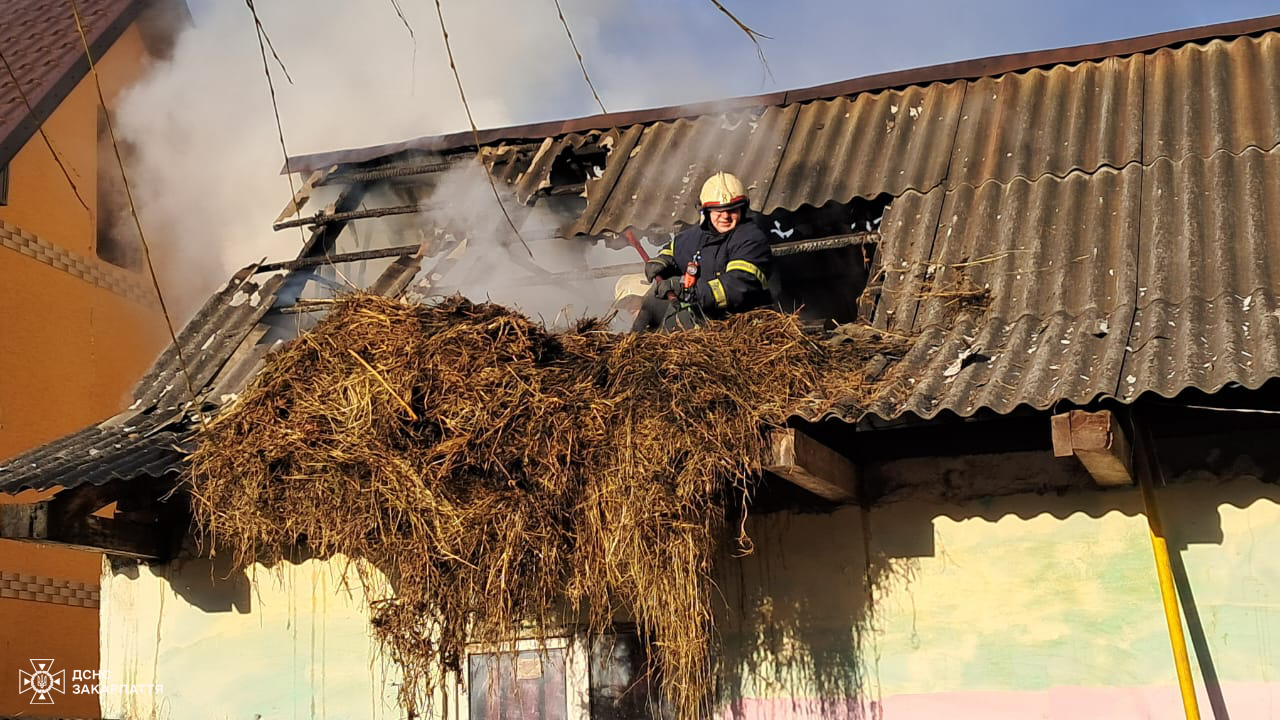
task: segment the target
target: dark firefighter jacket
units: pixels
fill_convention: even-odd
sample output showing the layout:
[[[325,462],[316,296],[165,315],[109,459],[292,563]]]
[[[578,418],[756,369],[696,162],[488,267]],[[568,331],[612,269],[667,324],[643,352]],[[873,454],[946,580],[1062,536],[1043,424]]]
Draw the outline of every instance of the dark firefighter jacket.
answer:
[[[739,312],[763,306],[772,302],[767,283],[772,257],[766,234],[755,224],[746,219],[727,234],[718,234],[702,225],[688,228],[676,235],[651,262],[658,262],[664,266],[658,273],[658,277],[670,277],[683,274],[689,262],[699,255],[699,274],[688,301],[699,306],[710,316],[719,316],[732,312]]]

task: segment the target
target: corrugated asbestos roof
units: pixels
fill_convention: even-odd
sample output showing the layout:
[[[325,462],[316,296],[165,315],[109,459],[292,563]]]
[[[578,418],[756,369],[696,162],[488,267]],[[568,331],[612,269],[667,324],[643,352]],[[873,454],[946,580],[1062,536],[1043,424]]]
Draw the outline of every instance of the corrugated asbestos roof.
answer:
[[[697,193],[706,177],[719,168],[731,169],[753,193],[765,193],[775,173],[798,109],[792,106],[787,108],[766,108],[762,113],[750,111],[722,114],[647,126],[630,155],[624,158],[625,164],[597,217],[592,219],[590,235],[629,228],[666,228],[696,222]],[[584,221],[590,212],[583,213]]]
[[[1148,77],[1144,117],[1143,162],[1149,165],[1160,158],[1180,159],[1189,155],[1207,156],[1224,149],[1237,154],[1251,147],[1270,151],[1280,140],[1280,34],[1272,32],[1260,36],[1185,45],[1176,49],[1161,49],[1146,57]]]
[[[0,25],[0,51],[21,87],[17,86],[0,63],[0,166],[5,165],[30,138],[42,122],[88,72],[88,62],[68,3],[61,0],[5,0]],[[105,53],[146,4],[146,0],[78,0],[77,4],[95,59]],[[23,93],[36,112],[33,118],[22,98]]]
[[[1169,398],[1190,387],[1213,392],[1233,383],[1256,389],[1280,371],[1280,175],[1280,33],[1157,50],[1151,55],[976,81],[969,87],[948,183],[926,194],[910,192],[896,199],[883,221],[879,273],[864,303],[879,327],[920,336],[902,363],[913,382],[906,406],[871,408],[885,418],[908,412],[928,418],[946,410],[965,417],[985,408],[1004,414],[1022,405],[1043,410],[1062,400],[1083,404],[1104,396],[1131,402],[1149,391]],[[944,293],[960,289],[960,278],[990,293],[984,305],[965,304]]]
[[[1169,397],[1190,386],[1212,392],[1234,382],[1254,389],[1280,373],[1280,195],[1280,147],[1265,153],[1252,147],[1239,155],[1223,150],[1206,157],[1194,155],[1177,162],[1161,159],[1144,171],[1141,253],[1138,267],[1137,310],[1118,395],[1128,401],[1147,391]]]
[[[1084,404],[1101,395],[1114,394],[1124,358],[1126,333],[1134,313],[1142,168],[1135,164],[1122,171],[1105,168],[1093,174],[1043,175],[1033,182],[1018,177],[1007,184],[994,182],[910,195],[895,202],[882,226],[883,283],[875,313],[876,324],[895,332],[919,337],[902,363],[906,375],[914,380],[904,406],[872,408],[877,414],[890,418],[908,411],[927,419],[944,410],[967,416],[983,408],[1006,414],[1021,404],[1043,409],[1062,399]],[[921,221],[937,213],[932,238]],[[967,294],[980,290],[988,295],[967,300]]]
[[[1232,38],[1280,28],[1280,15],[1271,15],[1112,41],[1040,51],[993,56],[872,75],[805,88],[684,105],[619,112],[480,130],[478,134],[481,145],[556,137],[567,134],[709,115],[723,112],[830,99],[865,92],[995,76],[1028,70],[1144,53],[1189,42],[1206,42],[1215,38]],[[280,171],[310,172],[337,165],[366,163],[405,153],[419,152],[440,153],[476,147],[473,133],[468,130],[374,146],[293,156]]]
[[[1007,182],[1017,177],[1034,180],[1045,174],[1063,176],[1074,170],[1093,171],[1103,166],[1118,168],[1141,158],[1144,55],[1026,71],[970,82],[953,151],[948,182],[951,187],[962,184],[974,185],[989,180]]]
[[[541,138],[499,138],[485,152],[497,176],[514,187],[519,200],[535,203],[562,151],[589,146],[609,150],[606,166],[586,179],[586,209],[570,228],[582,234],[693,221],[693,194],[708,171],[724,166],[742,175],[766,210],[890,194],[872,276],[859,305],[875,327],[915,338],[899,365],[910,379],[905,403],[864,408],[844,405],[830,416],[854,421],[867,409],[883,418],[1049,408],[1063,401],[1084,405],[1103,396],[1131,402],[1146,392],[1172,396],[1189,387],[1213,391],[1235,382],[1254,389],[1280,372],[1280,34],[1270,33],[975,79],[712,112],[700,117],[640,122],[609,129],[582,128]],[[14,459],[0,470],[0,493],[176,471],[192,425],[175,354],[170,350],[138,387],[138,403],[126,414]],[[263,314],[282,292],[280,279],[253,284],[246,271],[212,299],[179,338],[195,385],[209,407],[243,387],[261,362]]]

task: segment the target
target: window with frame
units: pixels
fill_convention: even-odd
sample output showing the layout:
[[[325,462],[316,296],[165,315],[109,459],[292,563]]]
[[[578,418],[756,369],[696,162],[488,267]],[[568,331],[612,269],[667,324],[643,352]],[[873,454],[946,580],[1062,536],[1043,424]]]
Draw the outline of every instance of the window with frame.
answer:
[[[0,206],[8,205],[9,175],[9,164],[5,163],[4,165],[0,165]]]
[[[499,647],[476,648],[468,653],[460,693],[460,720],[667,720],[670,716],[660,698],[658,682],[650,670],[647,643],[632,630],[622,629],[588,639],[582,636],[522,640]]]
[[[137,270],[142,267],[143,254],[141,238],[133,221],[125,188],[109,133],[105,112],[98,108],[96,228],[96,254],[101,260],[126,269]],[[133,152],[132,146],[122,140],[120,149],[126,163]]]

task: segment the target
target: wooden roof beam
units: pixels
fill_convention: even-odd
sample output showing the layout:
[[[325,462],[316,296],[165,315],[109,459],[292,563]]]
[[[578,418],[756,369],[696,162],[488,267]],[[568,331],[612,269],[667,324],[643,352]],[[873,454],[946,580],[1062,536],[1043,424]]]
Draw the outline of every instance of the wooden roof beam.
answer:
[[[159,513],[146,510],[118,511],[114,517],[102,517],[93,513],[115,500],[103,487],[89,486],[84,488],[64,490],[48,500],[24,504],[0,505],[0,538],[21,541],[64,546],[112,555],[149,560],[161,560],[167,558],[172,528]]]
[[[1134,485],[1131,444],[1114,414],[1108,410],[1093,412],[1081,410],[1073,410],[1051,417],[1051,428],[1054,456],[1059,457],[1077,456],[1098,485],[1106,487],[1129,486]]]
[[[858,481],[856,467],[850,460],[801,430],[790,428],[774,431],[772,436],[773,452],[772,463],[765,470],[827,500],[843,503],[857,502],[858,497],[857,487]]]

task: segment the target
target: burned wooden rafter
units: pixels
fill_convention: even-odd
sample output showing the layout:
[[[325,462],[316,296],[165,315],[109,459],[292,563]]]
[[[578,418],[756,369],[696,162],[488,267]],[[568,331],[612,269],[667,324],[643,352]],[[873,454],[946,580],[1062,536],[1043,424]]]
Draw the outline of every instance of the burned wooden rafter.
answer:
[[[307,217],[273,223],[273,230],[278,231],[303,226],[323,226],[339,223],[344,224],[351,220],[411,214],[429,211],[439,206],[429,203],[413,204],[328,213],[322,212]]]
[[[858,474],[855,466],[850,460],[807,433],[796,428],[786,428],[774,432],[772,436],[772,463],[763,469],[827,500],[844,503],[858,501]]]
[[[780,243],[771,245],[771,251],[774,256],[783,256],[815,252],[852,246],[867,245],[877,245],[880,241],[880,233],[876,231],[869,231],[804,240]]]
[[[139,479],[132,481],[120,481],[99,486],[87,485],[63,490],[49,499],[27,504],[0,505],[0,538],[18,541],[62,546],[145,560],[163,560],[169,557],[186,511],[180,502],[162,500],[171,488],[157,479]],[[112,503],[118,504],[114,516],[106,517],[95,514]]]
[[[338,184],[345,184],[373,182],[403,177],[409,177],[434,173],[448,170],[463,163],[456,160],[438,160],[414,165],[402,165],[376,168],[365,170],[354,170],[334,172],[319,182],[318,186]],[[464,161],[469,161],[474,157],[467,153]]]
[[[421,245],[404,245],[395,247],[361,251],[316,257],[307,257],[261,264],[257,267],[255,272],[260,273],[282,270],[292,270],[343,263],[408,255],[412,255],[421,250]]]
[[[1051,417],[1051,430],[1054,456],[1059,457],[1077,456],[1098,485],[1106,487],[1127,486],[1134,484],[1131,444],[1114,413],[1108,409],[1095,412],[1082,410],[1073,410]]]
[[[314,230],[298,254],[298,258],[320,256],[332,254],[337,238],[345,227],[346,221],[336,221],[323,224]],[[334,213],[346,213],[354,211],[359,207],[368,191],[369,187],[368,183],[355,183],[344,190],[334,204]]]

